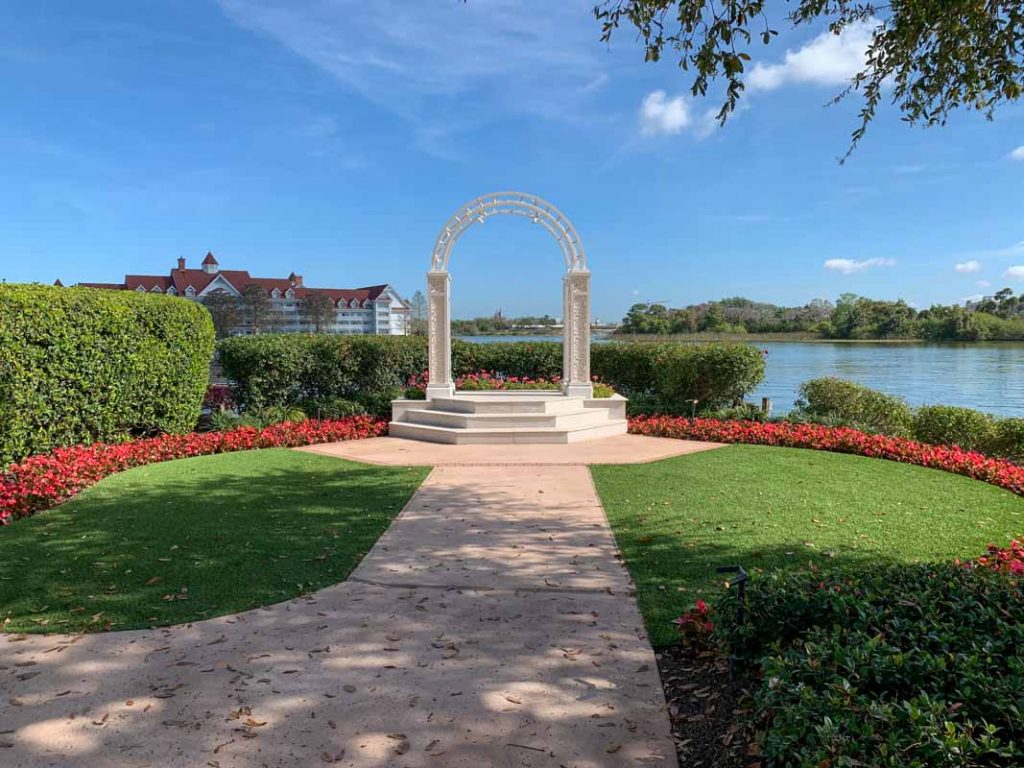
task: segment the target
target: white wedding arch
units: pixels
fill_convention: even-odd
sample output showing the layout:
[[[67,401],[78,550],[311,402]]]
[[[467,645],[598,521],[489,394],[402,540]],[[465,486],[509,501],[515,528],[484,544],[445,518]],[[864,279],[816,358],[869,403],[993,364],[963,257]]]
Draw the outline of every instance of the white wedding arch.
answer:
[[[434,247],[428,279],[428,293],[429,381],[426,399],[451,397],[455,392],[452,377],[450,303],[451,278],[448,267],[451,252],[456,242],[468,228],[495,215],[515,215],[524,217],[541,226],[554,237],[563,254],[566,270],[563,280],[563,392],[570,396],[592,397],[593,390],[590,375],[590,275],[583,246],[578,234],[569,219],[551,203],[535,195],[516,192],[498,192],[481,196],[459,208],[441,230]]]

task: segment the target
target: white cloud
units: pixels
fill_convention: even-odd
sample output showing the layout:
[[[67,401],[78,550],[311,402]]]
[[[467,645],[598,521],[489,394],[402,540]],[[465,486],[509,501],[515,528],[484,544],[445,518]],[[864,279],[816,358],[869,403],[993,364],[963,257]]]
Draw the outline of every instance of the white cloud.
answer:
[[[883,258],[874,258],[861,260],[841,259],[830,259],[824,262],[824,268],[830,270],[839,272],[843,274],[851,274],[877,267],[890,267],[895,266],[895,260]]]
[[[981,270],[981,263],[976,260],[969,260],[963,263],[957,263],[954,268],[957,273],[966,274],[975,273]]]
[[[679,96],[669,99],[665,91],[661,90],[656,90],[645,97],[640,107],[639,114],[641,133],[646,136],[667,135],[679,134],[691,124],[690,110],[688,102],[684,96]]]
[[[1022,145],[1017,147],[1010,152],[1008,156],[1010,160],[1017,161],[1024,161],[1024,145]]]
[[[845,84],[864,67],[867,49],[872,39],[872,33],[877,24],[873,19],[849,25],[839,36],[827,31],[822,33],[797,50],[787,50],[782,62],[773,64],[756,63],[745,82],[748,90],[770,91],[791,83],[802,83],[832,86]]]
[[[669,98],[665,90],[657,90],[648,94],[643,100],[638,112],[641,135],[648,136],[678,135],[689,129],[697,139],[703,139],[711,135],[719,125],[717,121],[717,110],[710,108],[698,114],[694,115],[694,102],[688,96],[680,95]]]
[[[986,288],[991,287],[991,282],[987,280],[978,280],[976,283],[977,286],[981,288]]]
[[[563,122],[581,122],[592,119],[585,114],[588,104],[607,82],[605,50],[593,25],[585,23],[590,2],[545,3],[542,9],[524,8],[522,0],[489,0],[485,2],[412,3],[405,0],[217,0],[224,14],[240,27],[271,40],[308,61],[372,103],[408,123],[422,149],[444,156],[460,153],[458,134],[523,115]]]
[[[1024,280],[1024,265],[1015,265],[1017,266],[1012,266],[1007,269],[1003,276],[1012,279],[1020,279]]]

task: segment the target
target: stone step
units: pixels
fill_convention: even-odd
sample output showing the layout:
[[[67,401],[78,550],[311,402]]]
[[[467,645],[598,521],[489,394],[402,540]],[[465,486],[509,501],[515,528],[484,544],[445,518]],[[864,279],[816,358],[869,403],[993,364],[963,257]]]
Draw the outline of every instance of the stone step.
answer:
[[[405,411],[400,421],[404,423],[420,424],[460,429],[520,428],[524,429],[547,428],[565,428],[570,429],[607,424],[609,420],[607,409],[581,408],[570,411],[550,413],[519,412],[511,413],[469,413],[442,410],[435,408],[409,409]]]
[[[546,414],[565,413],[582,410],[584,399],[577,397],[569,397],[553,392],[504,392],[459,393],[453,398],[438,398],[425,402],[425,407],[431,410],[460,413],[493,414],[515,414],[538,413]]]
[[[627,433],[628,423],[625,419],[608,419],[598,425],[575,428],[554,427],[526,428],[505,427],[501,428],[454,428],[404,422],[391,422],[389,430],[389,436],[448,444],[523,444],[556,443],[563,444],[623,434]]]

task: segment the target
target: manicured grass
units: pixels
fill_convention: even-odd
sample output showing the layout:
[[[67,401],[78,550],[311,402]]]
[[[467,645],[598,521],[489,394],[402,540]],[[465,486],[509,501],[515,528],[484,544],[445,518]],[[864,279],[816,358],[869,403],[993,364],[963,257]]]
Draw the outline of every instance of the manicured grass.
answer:
[[[716,595],[724,578],[715,574],[715,566],[739,564],[751,571],[814,563],[863,563],[941,561],[979,556],[989,542],[1004,544],[1024,531],[1024,499],[996,487],[944,472],[859,456],[786,448],[736,445],[645,465],[593,467],[595,482],[618,542],[638,588],[638,598],[654,643],[669,644],[676,638],[671,622],[698,598]]]
[[[184,459],[138,468],[112,476],[59,507],[0,529],[0,622],[8,632],[45,632],[136,628],[192,621],[274,603],[345,580],[426,476],[427,469],[373,467],[286,449],[270,449]]]

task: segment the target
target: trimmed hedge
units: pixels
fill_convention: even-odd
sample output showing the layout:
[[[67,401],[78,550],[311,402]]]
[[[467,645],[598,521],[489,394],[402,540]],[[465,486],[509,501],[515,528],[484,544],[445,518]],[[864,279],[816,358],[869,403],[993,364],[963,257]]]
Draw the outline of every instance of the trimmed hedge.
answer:
[[[833,426],[850,426],[864,431],[914,439],[932,445],[957,446],[967,451],[972,451],[1024,463],[1024,418],[1000,418],[969,408],[940,405],[927,405],[912,409],[903,399],[879,392],[850,381],[830,377],[810,380],[801,385],[801,396],[794,411],[784,419],[798,423],[806,421]]]
[[[850,426],[866,431],[902,437],[910,436],[913,416],[910,406],[901,398],[885,394],[853,382],[833,377],[808,380],[802,384],[793,417],[818,421],[834,426]]]
[[[760,753],[770,766],[1003,766],[1024,764],[1024,624],[1018,620],[1024,605],[1021,582],[1010,575],[980,568],[938,564],[888,566],[877,564],[867,569],[776,573],[752,580],[748,588],[746,623],[737,625],[737,590],[730,590],[718,604],[716,634],[724,639],[730,652],[759,666],[762,682],[754,697]]]
[[[991,444],[995,434],[995,421],[990,415],[968,408],[938,405],[919,407],[914,413],[912,428],[913,436],[920,441],[935,444],[957,445],[967,450],[984,451]]]
[[[427,368],[427,339],[420,337],[356,336],[278,334],[224,339],[217,345],[224,374],[233,382],[238,403],[249,408],[303,404],[307,409],[340,398],[362,403],[372,415],[389,416],[389,403],[412,378],[418,376]],[[683,410],[685,399],[697,398],[701,409],[720,407],[740,400],[762,380],[764,372],[764,354],[757,348],[741,344],[651,344],[601,343],[592,346],[592,374],[627,397],[645,398],[654,408]],[[453,340],[453,373],[457,377],[486,371],[508,377],[548,379],[562,374],[562,344],[557,342],[521,342],[482,344]]]
[[[32,285],[0,285],[0,463],[5,465],[29,455],[80,443],[123,441],[133,437],[190,431],[196,424],[207,383],[215,335],[209,313],[200,305],[180,298],[125,292]]]

